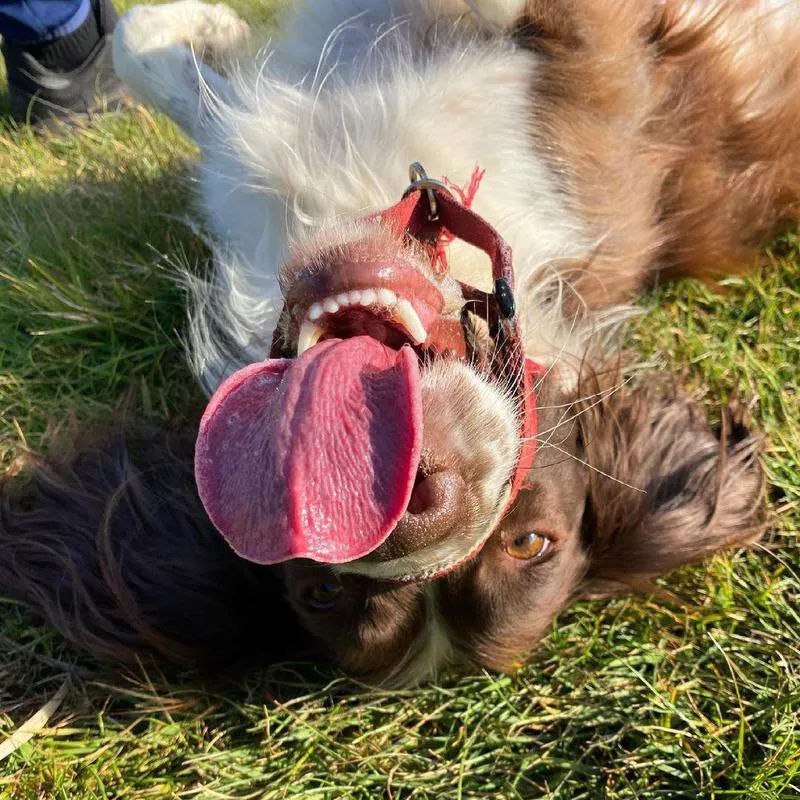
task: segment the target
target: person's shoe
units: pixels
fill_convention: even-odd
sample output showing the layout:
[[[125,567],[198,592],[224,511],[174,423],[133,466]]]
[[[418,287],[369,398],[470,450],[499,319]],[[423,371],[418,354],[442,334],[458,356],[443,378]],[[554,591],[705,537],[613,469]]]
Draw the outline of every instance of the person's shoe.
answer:
[[[99,112],[118,109],[128,101],[123,86],[114,73],[111,55],[111,34],[118,18],[110,0],[93,0],[89,19],[76,34],[70,34],[70,41],[56,39],[49,43],[26,46],[2,41],[2,51],[6,65],[11,116],[17,123],[41,126],[57,121],[73,121],[90,119]],[[75,58],[76,47],[82,47],[86,56]]]

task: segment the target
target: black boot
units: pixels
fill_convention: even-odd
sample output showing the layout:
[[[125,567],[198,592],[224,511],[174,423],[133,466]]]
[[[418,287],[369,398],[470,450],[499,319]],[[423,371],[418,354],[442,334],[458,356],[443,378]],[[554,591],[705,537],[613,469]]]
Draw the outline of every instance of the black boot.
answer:
[[[44,43],[30,44],[2,43],[2,52],[5,59],[12,118],[20,124],[28,123],[37,126],[56,120],[75,118],[88,119],[101,110],[117,110],[126,100],[122,85],[114,73],[111,54],[111,34],[118,18],[110,0],[92,0],[92,9],[86,21],[74,32],[64,37]]]

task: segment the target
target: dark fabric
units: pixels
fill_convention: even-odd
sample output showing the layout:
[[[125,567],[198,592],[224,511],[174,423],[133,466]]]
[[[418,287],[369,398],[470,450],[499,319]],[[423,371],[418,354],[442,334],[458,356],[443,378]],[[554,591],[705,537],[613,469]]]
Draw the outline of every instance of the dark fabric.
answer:
[[[100,41],[101,34],[97,16],[91,12],[79,27],[71,33],[35,44],[27,44],[24,49],[36,60],[41,67],[56,73],[72,72],[86,62]]]
[[[114,73],[111,55],[111,33],[118,18],[111,0],[90,0],[89,14],[77,28],[55,39],[31,43],[19,43],[4,37],[0,46],[6,67],[11,116],[19,124],[48,124],[52,119],[79,116],[88,117],[96,111],[117,108],[124,100],[120,84]],[[6,2],[1,7],[7,10],[12,4]]]
[[[91,6],[90,0],[0,0],[0,35],[5,41],[17,44],[38,43],[55,39],[74,33],[88,19]]]

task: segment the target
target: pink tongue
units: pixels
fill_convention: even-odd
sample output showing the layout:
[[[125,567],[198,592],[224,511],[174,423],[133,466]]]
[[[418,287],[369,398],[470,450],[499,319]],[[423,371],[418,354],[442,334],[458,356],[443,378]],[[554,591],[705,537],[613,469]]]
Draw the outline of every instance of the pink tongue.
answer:
[[[259,563],[275,563],[300,556],[331,564],[349,561],[371,552],[386,539],[406,509],[414,485],[422,441],[421,392],[417,357],[408,346],[396,352],[366,335],[342,340],[325,340],[293,360],[272,360],[245,367],[229,378],[214,394],[201,421],[195,455],[195,474],[200,497],[213,523],[240,556]]]

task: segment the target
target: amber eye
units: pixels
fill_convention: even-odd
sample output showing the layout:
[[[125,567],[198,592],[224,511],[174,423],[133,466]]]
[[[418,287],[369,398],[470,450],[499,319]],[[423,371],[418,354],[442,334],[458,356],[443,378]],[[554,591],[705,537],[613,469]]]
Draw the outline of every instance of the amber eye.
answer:
[[[307,598],[308,605],[313,609],[319,611],[328,611],[333,608],[342,589],[340,581],[335,577],[331,577],[326,580],[315,584],[308,593]]]
[[[528,533],[526,534],[521,534],[507,541],[504,548],[508,555],[516,559],[527,560],[539,558],[549,549],[550,543],[550,539],[543,535],[538,533]]]

